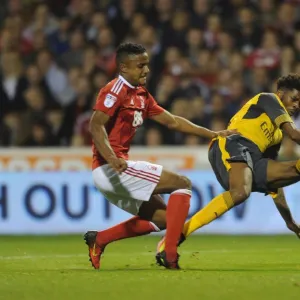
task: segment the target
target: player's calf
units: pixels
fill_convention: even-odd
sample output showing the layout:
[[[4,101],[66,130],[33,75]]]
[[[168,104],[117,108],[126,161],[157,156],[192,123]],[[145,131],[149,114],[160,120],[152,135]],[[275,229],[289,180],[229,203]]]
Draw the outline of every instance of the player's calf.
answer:
[[[168,203],[166,213],[167,228],[166,232],[165,251],[165,260],[171,264],[176,261],[178,257],[177,250],[177,244],[181,234],[183,226],[188,214],[190,203],[192,183],[187,177],[165,170],[164,169],[161,175],[160,180],[153,193],[155,194],[166,193],[171,193]]]
[[[166,229],[166,210],[157,210],[154,214],[151,220],[151,222],[155,224],[160,230],[162,230]]]
[[[153,223],[161,230],[164,230],[166,227],[166,205],[163,199],[160,195],[152,195],[149,201],[143,203],[140,208],[138,214],[142,219],[151,221]]]

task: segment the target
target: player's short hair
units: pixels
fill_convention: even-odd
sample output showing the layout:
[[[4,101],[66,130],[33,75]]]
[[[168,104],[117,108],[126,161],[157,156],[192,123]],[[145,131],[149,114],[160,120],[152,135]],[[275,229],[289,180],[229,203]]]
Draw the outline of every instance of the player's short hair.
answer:
[[[131,55],[137,55],[145,53],[146,51],[145,47],[140,44],[133,43],[127,42],[129,43],[123,43],[118,46],[116,53],[116,62],[117,66],[124,60],[126,56]]]
[[[277,81],[277,90],[288,89],[286,90],[291,90],[295,89],[300,91],[300,76],[297,74],[292,74],[292,73],[285,76],[281,76]]]

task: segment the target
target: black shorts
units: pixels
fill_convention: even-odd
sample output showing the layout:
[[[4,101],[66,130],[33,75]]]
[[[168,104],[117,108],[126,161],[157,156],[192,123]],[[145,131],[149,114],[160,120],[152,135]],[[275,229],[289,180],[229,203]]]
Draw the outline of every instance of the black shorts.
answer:
[[[219,182],[225,190],[229,191],[229,176],[228,172],[231,167],[230,162],[245,162],[253,172],[253,178],[252,191],[264,193],[277,192],[268,188],[267,177],[267,169],[268,159],[263,157],[263,155],[257,146],[249,140],[239,135],[233,135],[226,138],[220,138],[214,141],[213,142],[209,150],[209,160],[215,174]]]

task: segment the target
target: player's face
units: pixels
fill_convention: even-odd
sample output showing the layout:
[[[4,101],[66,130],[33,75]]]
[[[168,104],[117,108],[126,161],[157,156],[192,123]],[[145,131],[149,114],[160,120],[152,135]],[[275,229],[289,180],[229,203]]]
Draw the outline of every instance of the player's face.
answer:
[[[146,52],[142,54],[129,56],[128,59],[125,64],[125,68],[126,78],[132,85],[136,86],[140,85],[144,86],[146,83],[146,79],[149,72],[149,58],[147,53]]]
[[[300,91],[293,89],[294,90],[289,90],[282,92],[281,99],[286,109],[291,116],[298,112],[300,108]]]

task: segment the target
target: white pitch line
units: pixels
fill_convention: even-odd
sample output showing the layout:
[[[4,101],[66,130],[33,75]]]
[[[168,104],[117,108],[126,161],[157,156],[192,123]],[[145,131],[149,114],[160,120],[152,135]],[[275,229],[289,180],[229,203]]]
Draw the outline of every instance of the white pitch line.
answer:
[[[38,255],[30,255],[8,256],[0,256],[0,261],[3,260],[23,260],[46,259],[65,258],[88,257],[88,256],[87,252],[86,254],[72,254]],[[180,251],[181,254],[186,255],[192,254],[211,253],[221,254],[224,253],[239,253],[244,254],[243,249],[239,250],[223,249],[207,249],[209,250],[189,251]],[[144,252],[118,253],[107,253],[108,256],[133,256],[137,255],[150,256],[156,255],[155,254],[154,250],[153,252]],[[285,248],[274,248],[269,250],[271,251],[269,252],[283,252],[290,251],[293,249]],[[263,251],[259,250],[252,249],[251,251],[247,250],[247,253],[251,252],[251,253],[255,252],[258,253]],[[104,256],[106,253],[102,255]]]
[[[58,254],[56,255],[34,255],[8,256],[0,256],[0,260],[21,260],[40,259],[57,258],[64,258],[81,257],[87,257],[87,255],[80,254],[68,255],[62,254]]]

